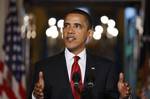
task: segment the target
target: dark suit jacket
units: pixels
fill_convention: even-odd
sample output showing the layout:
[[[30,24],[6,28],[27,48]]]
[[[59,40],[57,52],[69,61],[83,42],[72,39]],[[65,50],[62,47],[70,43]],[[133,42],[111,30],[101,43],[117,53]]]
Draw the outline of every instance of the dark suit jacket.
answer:
[[[117,82],[119,77],[114,66],[112,62],[106,59],[95,56],[92,55],[87,52],[87,56],[86,69],[85,77],[84,81],[85,89],[82,94],[83,99],[118,99]],[[31,99],[31,95],[34,87],[35,81],[37,81],[39,73],[39,71],[43,71],[45,84],[44,95],[45,99],[73,99],[67,70],[65,56],[64,57],[64,52],[63,52],[59,54],[42,61],[38,62],[36,65],[35,70],[33,74],[34,74],[32,78],[33,78],[30,89],[28,98]],[[93,88],[88,86],[89,82],[91,79],[94,84]],[[91,68],[94,67],[95,69],[91,72]],[[92,74],[92,78],[91,76]]]

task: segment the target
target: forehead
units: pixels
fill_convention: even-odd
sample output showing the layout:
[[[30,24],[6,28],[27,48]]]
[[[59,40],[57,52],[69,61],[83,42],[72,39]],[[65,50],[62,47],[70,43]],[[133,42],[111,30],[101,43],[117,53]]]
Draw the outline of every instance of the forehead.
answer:
[[[67,14],[64,20],[65,21],[86,21],[86,17],[84,15],[77,13],[69,13],[71,14]]]

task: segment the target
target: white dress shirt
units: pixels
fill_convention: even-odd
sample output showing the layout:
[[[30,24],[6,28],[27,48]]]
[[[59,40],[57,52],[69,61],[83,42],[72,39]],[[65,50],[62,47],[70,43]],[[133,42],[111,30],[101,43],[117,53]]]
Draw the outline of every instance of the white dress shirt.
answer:
[[[82,84],[84,81],[86,66],[86,50],[85,49],[77,55],[75,55],[80,57],[80,60],[79,58],[78,63],[80,67],[82,79]],[[72,53],[66,48],[65,51],[65,56],[67,68],[69,80],[71,79],[70,75],[71,77],[71,73],[72,65],[74,61],[74,56],[76,56]]]

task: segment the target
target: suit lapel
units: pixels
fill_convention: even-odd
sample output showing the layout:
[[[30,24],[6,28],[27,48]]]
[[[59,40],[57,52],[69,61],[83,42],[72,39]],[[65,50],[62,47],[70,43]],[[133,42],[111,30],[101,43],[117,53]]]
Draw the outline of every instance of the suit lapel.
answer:
[[[86,66],[85,76],[84,81],[84,85],[88,84],[87,83],[89,78],[88,78],[92,67],[93,67],[95,68],[95,64],[94,59],[93,59],[91,54],[87,51],[87,55]]]
[[[64,51],[61,56],[61,57],[58,58],[61,60],[59,64],[62,65],[61,68],[64,75],[65,83],[65,85],[71,84],[69,82],[68,72],[67,69],[66,62],[64,54]]]
[[[70,84],[68,73],[67,68],[66,61],[65,57],[64,52],[60,54],[62,55],[59,57],[61,61],[60,62],[59,64],[62,65],[61,68],[63,73],[61,73],[65,75],[61,77],[64,77],[62,78],[66,80],[64,82],[65,90],[64,90],[66,94],[66,99],[73,99],[73,97]]]

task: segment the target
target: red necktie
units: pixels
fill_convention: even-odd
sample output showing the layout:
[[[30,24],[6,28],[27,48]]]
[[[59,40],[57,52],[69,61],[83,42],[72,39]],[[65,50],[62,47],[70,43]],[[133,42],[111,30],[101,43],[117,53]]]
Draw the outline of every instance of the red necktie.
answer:
[[[78,63],[78,61],[80,57],[78,56],[74,56],[74,62],[72,66],[71,75],[71,87],[74,98],[75,99],[80,99],[80,95],[83,87],[82,83],[82,79],[80,67]],[[78,78],[80,78],[78,84],[79,82],[78,86],[78,90],[75,88],[74,83],[73,77],[75,73],[79,75],[77,76],[81,76]]]

